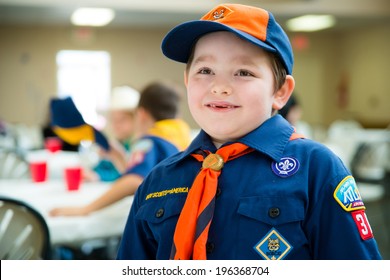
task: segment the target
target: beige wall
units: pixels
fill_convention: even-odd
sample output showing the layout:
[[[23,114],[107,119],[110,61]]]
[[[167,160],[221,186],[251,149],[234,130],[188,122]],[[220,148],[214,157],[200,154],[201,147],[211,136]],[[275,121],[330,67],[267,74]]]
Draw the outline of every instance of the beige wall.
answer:
[[[64,49],[80,49],[105,50],[111,53],[112,63],[112,85],[129,84],[139,89],[155,79],[166,79],[182,84],[184,65],[170,61],[161,54],[160,47],[161,41],[168,29],[153,30],[149,29],[94,29],[86,41],[76,39],[75,29],[56,27],[45,28],[41,27],[22,27],[0,26],[0,118],[10,122],[32,124],[44,124],[47,112],[47,103],[49,98],[56,95],[56,67],[55,58],[58,51]],[[296,89],[304,109],[303,118],[311,124],[326,125],[338,118],[356,118],[361,121],[376,126],[390,123],[390,83],[388,83],[387,70],[390,60],[389,52],[390,48],[390,25],[339,33],[325,32],[308,34],[309,44],[307,49],[301,50],[295,49],[295,61],[294,76],[296,80]],[[343,77],[347,77],[346,87],[350,100],[348,106],[342,109],[337,106],[338,86]],[[183,116],[191,125],[196,127],[187,110],[186,100],[183,100]]]
[[[377,122],[390,124],[390,84],[389,80],[390,54],[390,29],[388,25],[387,27],[382,27],[359,30],[347,35],[344,44],[344,52],[343,67],[349,71],[351,83],[350,91],[351,99],[351,103],[348,109],[358,119],[371,123]]]
[[[98,29],[93,31],[91,39],[86,41],[75,39],[75,30],[71,28],[0,27],[0,87],[0,117],[10,122],[32,124],[44,124],[47,114],[47,106],[49,98],[56,95],[56,64],[55,59],[58,51],[64,49],[74,49],[105,50],[111,53],[112,73],[112,86],[128,84],[140,90],[148,83],[154,80],[159,79],[172,81],[182,85],[184,65],[172,62],[165,58],[160,51],[161,41],[167,30],[136,30],[118,29],[114,30]],[[189,123],[193,124],[192,118],[187,113],[185,95],[183,93],[183,116]]]
[[[354,119],[369,127],[384,127],[390,124],[390,85],[388,75],[388,68],[390,64],[390,24],[382,26],[375,26],[342,32],[333,33],[329,32],[317,33],[309,35],[309,48],[303,51],[295,50],[295,65],[294,76],[296,80],[296,90],[299,94],[304,108],[303,118],[313,124],[328,125],[336,119]],[[345,107],[341,107],[338,101],[342,85],[348,101]]]

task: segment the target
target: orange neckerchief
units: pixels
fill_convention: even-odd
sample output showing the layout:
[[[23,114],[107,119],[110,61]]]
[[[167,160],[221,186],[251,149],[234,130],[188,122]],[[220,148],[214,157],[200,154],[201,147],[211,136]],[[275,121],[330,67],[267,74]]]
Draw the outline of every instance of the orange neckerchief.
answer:
[[[210,225],[213,217],[217,185],[219,176],[224,163],[254,150],[245,145],[240,143],[235,143],[221,148],[215,154],[209,153],[205,159],[202,155],[192,155],[199,161],[203,162],[201,170],[195,179],[189,192],[177,223],[174,235],[174,240],[171,255],[171,259],[181,260],[196,259],[206,259],[206,244]]]
[[[255,150],[241,143],[235,143],[224,147],[217,150],[215,154],[209,153],[205,158],[199,154],[192,154],[198,161],[203,162],[201,171],[197,175],[189,192],[179,218],[175,229],[170,259],[181,260],[207,260],[206,249],[209,228],[213,217],[218,179],[224,164],[228,161],[249,153]],[[304,136],[295,132],[291,135],[290,140],[294,140],[300,138],[304,138]]]

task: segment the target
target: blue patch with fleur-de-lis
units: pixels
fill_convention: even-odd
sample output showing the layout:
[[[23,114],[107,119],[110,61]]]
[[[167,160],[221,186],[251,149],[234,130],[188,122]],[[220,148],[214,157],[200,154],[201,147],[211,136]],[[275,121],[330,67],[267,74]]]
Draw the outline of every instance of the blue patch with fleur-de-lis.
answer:
[[[273,162],[272,165],[272,170],[277,176],[285,178],[286,177],[292,176],[294,174],[298,171],[300,165],[298,160],[294,158],[290,157],[282,157],[279,162]]]

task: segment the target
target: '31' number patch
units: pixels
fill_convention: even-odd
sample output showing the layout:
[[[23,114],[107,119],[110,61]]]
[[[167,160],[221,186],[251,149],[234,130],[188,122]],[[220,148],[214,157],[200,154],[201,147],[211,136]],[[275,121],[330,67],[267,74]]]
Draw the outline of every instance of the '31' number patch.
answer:
[[[373,238],[373,233],[370,225],[367,218],[366,214],[364,210],[358,210],[360,211],[355,211],[351,212],[351,214],[356,224],[360,235],[363,240],[367,240],[368,239]]]

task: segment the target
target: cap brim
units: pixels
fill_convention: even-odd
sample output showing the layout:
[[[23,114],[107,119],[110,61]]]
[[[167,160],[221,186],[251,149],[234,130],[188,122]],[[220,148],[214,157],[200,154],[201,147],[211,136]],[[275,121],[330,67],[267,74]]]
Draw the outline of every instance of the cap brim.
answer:
[[[81,141],[85,140],[92,141],[96,143],[104,149],[108,151],[110,147],[109,143],[105,135],[90,125],[86,124],[80,127],[72,128],[52,127],[57,136],[66,142],[75,145],[79,145]]]
[[[271,46],[251,35],[244,32],[220,23],[212,21],[198,20],[186,22],[175,27],[166,35],[162,42],[161,48],[164,55],[173,60],[184,63],[187,63],[189,57],[193,46],[199,37],[211,32],[222,31],[226,31],[231,32],[244,39],[270,52],[277,52],[274,47]]]

